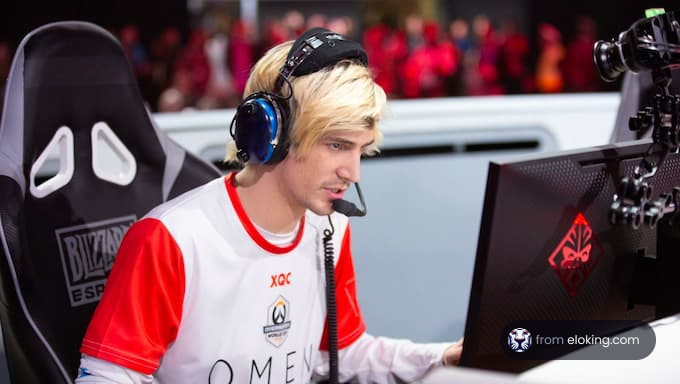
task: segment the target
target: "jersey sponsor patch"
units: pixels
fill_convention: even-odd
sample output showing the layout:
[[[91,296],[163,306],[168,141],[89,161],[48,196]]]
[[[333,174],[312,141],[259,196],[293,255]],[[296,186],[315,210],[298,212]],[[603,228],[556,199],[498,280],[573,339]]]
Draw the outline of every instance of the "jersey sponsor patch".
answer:
[[[291,325],[289,318],[290,303],[282,296],[280,294],[275,301],[269,306],[267,313],[267,320],[266,324],[263,328],[263,332],[266,340],[276,347],[280,346],[286,341]]]

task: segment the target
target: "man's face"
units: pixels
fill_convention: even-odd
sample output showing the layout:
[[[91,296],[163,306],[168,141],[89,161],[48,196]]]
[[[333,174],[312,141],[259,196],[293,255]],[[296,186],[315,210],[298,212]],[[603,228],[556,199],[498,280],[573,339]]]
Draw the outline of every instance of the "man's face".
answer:
[[[326,215],[333,212],[332,201],[341,198],[352,182],[358,182],[360,177],[360,158],[374,141],[374,132],[370,130],[362,130],[356,131],[345,130],[326,133],[304,158],[297,157],[294,153],[290,153],[280,165],[282,169],[282,190],[293,211],[308,209],[319,215]]]

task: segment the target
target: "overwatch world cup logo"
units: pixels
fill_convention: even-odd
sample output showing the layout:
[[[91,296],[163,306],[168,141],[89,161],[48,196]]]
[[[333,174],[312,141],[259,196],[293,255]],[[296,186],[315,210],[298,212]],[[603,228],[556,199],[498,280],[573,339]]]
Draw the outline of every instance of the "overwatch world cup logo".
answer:
[[[283,296],[279,296],[269,307],[267,311],[267,324],[263,328],[263,332],[267,341],[276,347],[281,346],[286,341],[291,325],[289,310],[290,304]]]
[[[527,351],[530,347],[532,342],[532,338],[530,332],[523,328],[517,328],[512,330],[509,334],[508,339],[508,344],[510,348],[516,352],[522,352]]]

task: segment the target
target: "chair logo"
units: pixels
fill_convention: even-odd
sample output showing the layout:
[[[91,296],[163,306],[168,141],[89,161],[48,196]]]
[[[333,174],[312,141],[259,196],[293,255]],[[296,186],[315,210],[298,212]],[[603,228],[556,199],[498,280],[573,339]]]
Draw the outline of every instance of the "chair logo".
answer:
[[[508,344],[511,349],[516,352],[523,352],[527,351],[530,347],[532,343],[532,337],[529,331],[523,328],[515,328],[509,333],[508,340]]]
[[[548,258],[549,263],[558,276],[570,296],[574,297],[579,289],[585,282],[599,261],[603,254],[602,246],[594,235],[592,229],[582,213],[579,213],[568,231],[561,241]]]
[[[65,279],[71,305],[73,307],[99,301],[103,292],[105,283],[113,264],[114,259],[124,235],[136,219],[134,215],[122,217],[57,229],[55,233],[57,240]]]
[[[290,304],[283,296],[279,296],[269,307],[267,311],[267,324],[263,328],[263,332],[267,341],[276,347],[280,346],[286,341],[291,324],[289,317]]]

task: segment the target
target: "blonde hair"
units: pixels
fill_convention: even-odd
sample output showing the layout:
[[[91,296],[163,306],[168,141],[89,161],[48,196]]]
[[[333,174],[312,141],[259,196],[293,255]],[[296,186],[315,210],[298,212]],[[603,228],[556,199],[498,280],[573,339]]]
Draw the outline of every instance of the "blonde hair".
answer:
[[[386,101],[385,91],[374,81],[368,68],[357,62],[349,60],[343,60],[338,63],[307,75],[290,78],[290,87],[285,81],[278,93],[286,97],[292,89],[292,97],[285,102],[289,102],[290,114],[288,132],[290,143],[289,153],[298,157],[303,157],[329,132],[337,130],[372,130],[374,134],[374,143],[368,152],[375,153],[383,135],[378,127]],[[244,96],[260,91],[273,92],[282,66],[293,42],[289,41],[272,48],[256,63],[245,86]],[[231,141],[224,161],[237,161],[235,144]]]

